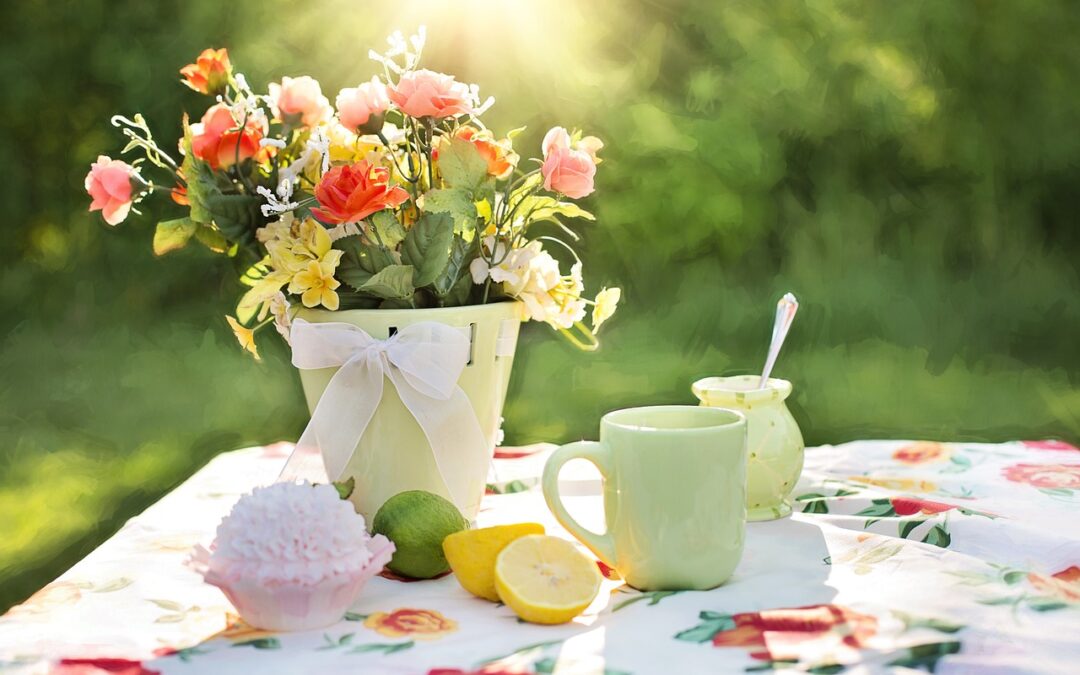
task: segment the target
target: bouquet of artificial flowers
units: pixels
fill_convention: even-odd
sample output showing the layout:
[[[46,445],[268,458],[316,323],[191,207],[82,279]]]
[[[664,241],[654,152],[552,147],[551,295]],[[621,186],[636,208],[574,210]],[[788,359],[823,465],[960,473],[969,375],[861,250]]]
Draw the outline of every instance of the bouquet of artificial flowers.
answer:
[[[242,74],[233,70],[226,49],[208,49],[181,71],[183,84],[216,100],[195,124],[184,118],[178,161],[157,144],[142,116],[112,118],[130,141],[122,152],[140,151],[143,156],[130,164],[101,155],[86,177],[86,189],[110,226],[120,224],[149,194],[166,193],[188,212],[182,217],[157,223],[153,250],[161,255],[194,241],[237,260],[246,290],[229,322],[242,345],[257,356],[254,333],[272,323],[287,340],[291,317],[298,306],[328,309],[442,307],[516,299],[523,319],[546,321],[583,349],[596,348],[595,330],[612,315],[621,295],[619,288],[604,288],[591,300],[583,296],[582,267],[568,240],[578,240],[565,219],[594,219],[573,201],[592,193],[601,140],[556,126],[545,135],[536,167],[523,168],[512,143],[520,128],[498,137],[480,119],[494,99],[481,102],[477,86],[460,83],[452,76],[417,68],[424,43],[423,29],[407,40],[396,32],[386,53],[370,53],[384,72],[357,86],[340,90],[332,107],[317,81],[305,75],[270,84],[266,94],[255,94]],[[566,248],[576,261],[566,275],[544,245],[549,244]],[[531,235],[532,225],[551,222],[566,237]],[[158,184],[143,172],[151,167],[167,172],[168,183]],[[591,305],[591,326],[584,322]]]

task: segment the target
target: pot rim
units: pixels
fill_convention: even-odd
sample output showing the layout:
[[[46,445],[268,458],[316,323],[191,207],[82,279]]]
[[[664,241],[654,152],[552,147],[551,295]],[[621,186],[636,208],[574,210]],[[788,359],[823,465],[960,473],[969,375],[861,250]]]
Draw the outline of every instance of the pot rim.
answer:
[[[421,314],[431,315],[434,320],[442,316],[448,316],[464,312],[471,315],[486,318],[490,315],[494,318],[499,317],[512,318],[518,316],[517,307],[521,301],[508,299],[490,303],[433,308],[369,309],[328,310],[321,308],[310,308],[302,307],[297,313],[297,317],[316,322],[346,321],[350,317],[382,317],[389,320],[394,318],[415,317]]]
[[[769,378],[765,387],[757,387],[760,375],[736,375],[724,377],[707,377],[695,381],[692,386],[693,393],[706,405],[723,405],[755,403],[773,400],[784,401],[792,391],[792,382],[777,378]]]

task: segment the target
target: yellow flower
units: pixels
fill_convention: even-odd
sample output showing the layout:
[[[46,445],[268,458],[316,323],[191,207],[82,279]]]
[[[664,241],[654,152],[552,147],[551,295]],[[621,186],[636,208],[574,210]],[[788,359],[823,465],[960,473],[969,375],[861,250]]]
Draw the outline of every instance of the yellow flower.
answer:
[[[387,637],[410,637],[416,639],[435,639],[453,631],[457,630],[457,622],[447,618],[437,611],[424,609],[401,608],[389,613],[383,612],[376,612],[368,616],[363,625]]]
[[[611,289],[603,288],[596,296],[592,313],[593,330],[596,331],[600,326],[603,323],[613,315],[621,298],[621,289],[616,287]]]
[[[851,481],[884,488],[894,491],[912,493],[926,493],[935,492],[937,488],[936,484],[932,482],[923,480],[917,480],[909,478],[873,478],[866,476],[854,476],[849,478]]]
[[[313,308],[321,304],[329,310],[336,310],[339,305],[339,298],[335,290],[341,283],[333,277],[337,262],[336,258],[331,265],[330,261],[321,262],[311,261],[308,265],[307,269],[296,274],[289,285],[289,292],[295,294],[301,294],[301,301],[305,307]]]
[[[320,261],[332,249],[332,240],[328,231],[324,226],[313,219],[308,217],[300,226],[298,246],[294,245],[294,253],[303,256],[309,256]]]
[[[254,338],[254,330],[245,327],[241,324],[232,316],[225,317],[241,347],[252,354],[257,361],[261,359],[258,353]]]
[[[329,124],[326,129],[329,142],[329,148],[331,162],[343,162],[354,163],[360,160],[367,159],[373,154],[378,154],[372,161],[380,161],[382,146],[364,142],[361,138],[336,121]]]
[[[306,248],[294,240],[284,239],[269,241],[266,245],[270,257],[270,264],[275,271],[285,274],[289,277],[305,268],[307,263],[312,257],[306,253]],[[300,254],[296,250],[300,248]]]

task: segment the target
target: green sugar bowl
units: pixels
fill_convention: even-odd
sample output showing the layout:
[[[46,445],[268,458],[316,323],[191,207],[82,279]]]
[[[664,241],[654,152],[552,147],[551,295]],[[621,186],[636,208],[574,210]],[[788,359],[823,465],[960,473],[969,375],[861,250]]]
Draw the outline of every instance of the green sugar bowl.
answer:
[[[804,457],[804,443],[799,427],[784,402],[792,391],[791,382],[771,377],[764,388],[760,387],[760,378],[757,374],[726,377],[709,377],[693,382],[692,390],[702,406],[726,408],[742,412],[747,420],[747,508],[749,521],[773,520],[790,514],[792,509],[790,496],[801,473]]]

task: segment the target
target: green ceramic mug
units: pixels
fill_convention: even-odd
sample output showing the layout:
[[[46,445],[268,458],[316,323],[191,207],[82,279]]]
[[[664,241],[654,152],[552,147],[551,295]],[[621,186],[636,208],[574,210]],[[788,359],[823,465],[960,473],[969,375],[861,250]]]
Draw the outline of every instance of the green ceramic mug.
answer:
[[[582,441],[559,447],[547,461],[543,475],[543,494],[555,518],[604,562],[615,568],[631,587],[646,590],[710,589],[727,581],[742,555],[746,518],[746,421],[742,414],[726,409],[690,406],[657,406],[626,409],[609,413],[601,419],[600,442]],[[558,475],[565,462],[579,457],[595,464],[603,477],[606,532],[599,535],[582,527],[566,511],[558,490]]]

